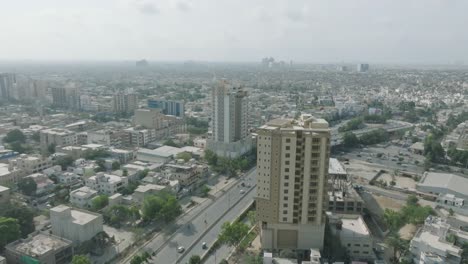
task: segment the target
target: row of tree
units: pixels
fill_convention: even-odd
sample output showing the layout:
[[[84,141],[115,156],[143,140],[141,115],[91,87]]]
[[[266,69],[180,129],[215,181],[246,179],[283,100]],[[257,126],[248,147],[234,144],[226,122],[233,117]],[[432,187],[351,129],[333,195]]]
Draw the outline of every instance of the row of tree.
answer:
[[[343,146],[347,148],[351,148],[359,146],[360,144],[365,145],[371,145],[379,143],[388,141],[390,138],[389,134],[384,130],[382,129],[378,129],[371,131],[364,134],[359,138],[352,132],[347,132],[343,134]]]
[[[251,152],[244,156],[233,159],[228,158],[224,157],[220,157],[211,150],[205,150],[205,159],[210,166],[212,170],[218,173],[222,174],[226,174],[229,176],[233,177],[237,175],[237,171],[241,170],[242,171],[248,170],[255,163],[256,149],[251,151]]]

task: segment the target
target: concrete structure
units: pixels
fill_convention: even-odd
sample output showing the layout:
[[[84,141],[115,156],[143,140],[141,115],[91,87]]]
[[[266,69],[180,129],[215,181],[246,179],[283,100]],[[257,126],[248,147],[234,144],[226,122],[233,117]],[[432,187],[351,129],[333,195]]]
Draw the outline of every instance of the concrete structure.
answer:
[[[148,107],[150,108],[154,108],[161,109],[163,114],[167,115],[171,115],[179,117],[184,117],[185,110],[184,107],[184,102],[180,101],[169,101],[165,100],[149,99],[148,102]]]
[[[467,200],[468,198],[468,179],[454,174],[447,173],[425,172],[419,183],[416,184],[416,189],[421,192],[442,196],[447,194],[451,194],[460,199]]]
[[[410,147],[411,152],[415,154],[423,155],[424,153],[424,146],[423,142],[417,142],[413,144]]]
[[[0,256],[0,264],[7,264],[6,259],[2,256]]]
[[[342,245],[342,246],[346,248],[353,260],[368,261],[375,259],[375,255],[373,251],[374,243],[372,236],[366,224],[360,215],[330,215],[329,220],[331,229],[334,235],[338,236]]]
[[[128,181],[127,177],[121,177],[114,175],[108,174],[102,173],[104,172],[100,172],[93,176],[89,177],[85,182],[86,186],[99,192],[99,193],[111,195],[116,193],[124,188],[128,185]]]
[[[45,174],[39,173],[35,173],[24,177],[33,179],[37,186],[36,193],[37,194],[41,194],[46,193],[52,190],[53,190],[55,185],[53,181],[48,178]]]
[[[20,170],[22,175],[26,175],[40,172],[53,166],[53,160],[50,158],[46,158],[42,156],[38,155],[32,155],[22,154],[14,159],[9,160],[9,169],[11,170],[15,169]]]
[[[0,186],[0,205],[1,205],[9,203],[10,199],[10,188],[4,187],[5,186]]]
[[[137,160],[141,161],[157,163],[165,163],[169,161],[174,158],[177,154],[184,152],[184,151],[179,148],[168,146],[163,146],[154,150],[141,148],[137,150]]]
[[[362,199],[352,187],[351,183],[349,182],[348,175],[346,171],[342,165],[338,160],[334,158],[330,158],[329,163],[329,167],[328,172],[329,176],[328,181],[328,195],[329,199],[328,210],[333,213],[344,214],[359,214],[363,212],[364,207],[364,203]]]
[[[109,152],[111,155],[111,157],[118,159],[121,164],[125,164],[134,160],[136,156],[136,152],[132,150],[118,149],[110,149]]]
[[[64,205],[60,205],[50,209],[50,218],[52,229],[52,233],[57,236],[68,239],[76,243],[80,243],[92,239],[94,236],[103,231],[103,220],[102,215],[82,210],[74,209]]]
[[[69,83],[71,84],[68,84],[64,87],[52,87],[51,89],[53,105],[57,107],[65,108],[70,109],[79,110],[81,106],[80,99],[80,93],[79,89],[75,87],[74,83]]]
[[[327,186],[330,149],[330,130],[327,122],[322,119],[316,119],[310,116],[302,115],[299,120],[283,119],[273,120],[258,129],[257,146],[257,193],[255,198],[257,207],[257,218],[260,222],[262,248],[269,249],[290,249],[307,250],[311,248],[321,249],[323,245],[325,222],[325,211],[328,206]]]
[[[146,146],[147,144],[155,140],[156,140],[156,131],[153,129],[146,129],[131,127],[133,128],[128,128],[124,130],[125,134],[124,138],[123,139],[123,145],[127,146],[142,147]]]
[[[162,173],[167,179],[172,180],[176,180],[183,186],[189,186],[200,180],[201,177],[208,174],[208,167],[203,165],[192,165],[190,166],[174,164],[166,164]]]
[[[458,264],[461,262],[462,249],[454,245],[453,243],[446,241],[447,234],[450,227],[446,222],[437,217],[429,216],[425,221],[425,225],[419,229],[411,241],[409,250],[412,255],[414,263],[437,264],[437,263]]]
[[[0,185],[10,186],[18,182],[20,176],[25,176],[20,171],[14,168],[10,168],[7,164],[0,163]]]
[[[359,63],[361,64],[357,64],[357,71],[360,72],[365,72],[369,71],[369,64]]]
[[[113,95],[112,106],[113,111],[117,113],[130,113],[134,111],[134,110],[138,108],[138,99],[137,94],[131,94],[133,93],[128,94],[122,93],[117,94]]]
[[[234,148],[229,146],[229,144],[237,142],[237,145],[248,137],[248,106],[247,93],[242,87],[229,84],[228,81],[223,79],[212,89],[212,105],[213,109],[212,114],[212,137],[207,143],[207,147],[219,155],[223,156],[236,157],[251,149],[247,147],[247,149],[240,147]]]
[[[40,130],[40,142],[41,150],[43,151],[47,151],[48,146],[52,144],[55,144],[55,146],[65,146],[76,145],[77,143],[77,136],[75,132],[69,130],[56,128],[42,130]]]
[[[16,75],[12,73],[0,73],[0,99],[7,100],[15,98],[16,79]]]
[[[77,189],[70,192],[70,203],[75,206],[77,207],[84,208],[90,208],[92,199],[98,195],[97,191],[86,186]]]
[[[35,232],[25,239],[21,239],[8,244],[5,248],[5,254],[8,264],[32,264],[36,263],[59,264],[67,264],[71,262],[73,254],[72,242],[68,240],[52,235],[48,235],[43,233]]]
[[[161,109],[137,109],[134,116],[133,120],[133,124],[147,129],[154,129],[154,140],[160,139],[173,136],[177,134],[186,133],[186,125],[183,119],[179,117],[168,115],[163,114]]]
[[[120,131],[116,131],[108,129],[102,129],[100,130],[92,131],[88,131],[87,134],[87,144],[98,144],[106,146],[120,147],[122,144],[122,140],[125,134],[124,132]]]
[[[167,186],[165,186],[153,184],[148,184],[144,185],[139,185],[135,190],[132,196],[134,201],[137,203],[141,203],[143,202],[145,197],[149,195],[153,195],[159,192],[164,191],[168,191],[171,189]]]

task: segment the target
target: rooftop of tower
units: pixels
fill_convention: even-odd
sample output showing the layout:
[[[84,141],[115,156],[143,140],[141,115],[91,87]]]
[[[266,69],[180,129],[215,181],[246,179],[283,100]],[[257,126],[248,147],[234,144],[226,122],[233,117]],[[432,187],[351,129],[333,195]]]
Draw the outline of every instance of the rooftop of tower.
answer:
[[[303,114],[297,119],[290,119],[284,118],[274,119],[268,122],[260,128],[269,129],[292,129],[296,130],[309,129],[329,129],[328,123],[325,119],[316,118],[309,114]]]

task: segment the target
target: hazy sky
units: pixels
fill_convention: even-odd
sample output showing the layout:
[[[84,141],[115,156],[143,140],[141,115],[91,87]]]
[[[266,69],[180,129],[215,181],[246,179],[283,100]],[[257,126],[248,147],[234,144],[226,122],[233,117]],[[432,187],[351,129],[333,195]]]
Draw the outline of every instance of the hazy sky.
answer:
[[[279,60],[309,62],[356,62],[449,63],[457,61],[468,61],[468,0],[276,0],[0,0],[0,60],[131,60],[143,58],[161,61],[199,60],[216,61],[257,61],[266,56],[272,56]]]

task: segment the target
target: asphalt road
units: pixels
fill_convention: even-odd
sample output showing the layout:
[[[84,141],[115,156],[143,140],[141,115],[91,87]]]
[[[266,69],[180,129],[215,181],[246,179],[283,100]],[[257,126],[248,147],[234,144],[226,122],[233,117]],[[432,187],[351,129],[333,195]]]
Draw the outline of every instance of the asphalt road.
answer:
[[[188,259],[194,254],[199,255],[203,255],[202,243],[206,242],[208,246],[214,242],[219,232],[221,226],[224,222],[233,220],[240,212],[244,208],[252,201],[255,194],[255,169],[245,176],[245,182],[250,184],[251,188],[241,187],[234,187],[230,189],[208,206],[204,206],[195,216],[192,215],[189,222],[185,219],[181,219],[177,228],[172,234],[158,236],[145,246],[145,250],[149,252],[157,251],[150,263],[159,263],[163,264],[176,263],[188,263]],[[177,252],[177,248],[181,246],[186,250],[181,253]],[[240,193],[241,189],[245,191],[244,195]]]

